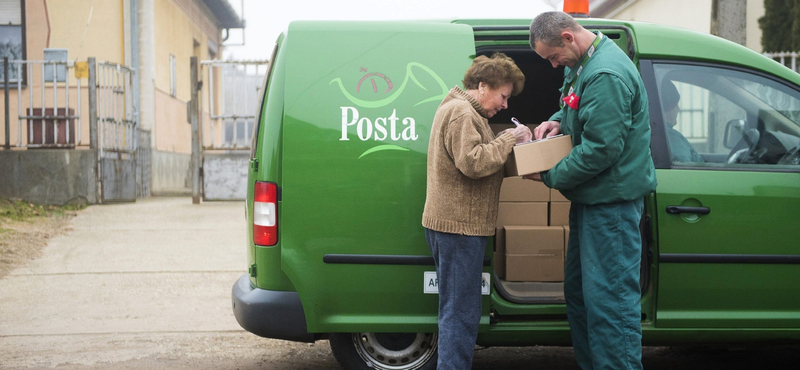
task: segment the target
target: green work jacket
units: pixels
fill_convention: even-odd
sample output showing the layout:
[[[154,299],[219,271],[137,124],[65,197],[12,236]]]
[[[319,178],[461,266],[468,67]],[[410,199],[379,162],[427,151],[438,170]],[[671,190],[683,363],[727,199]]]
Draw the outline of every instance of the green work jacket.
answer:
[[[585,204],[602,204],[633,200],[655,190],[656,186],[655,172],[650,149],[650,132],[647,93],[637,69],[625,53],[609,39],[604,36],[594,52],[584,64],[579,76],[575,77],[580,63],[573,68],[565,68],[565,78],[562,94],[567,97],[570,84],[575,81],[573,93],[578,97],[576,110],[566,104],[549,119],[560,122],[561,133],[571,135],[573,148],[569,154],[548,171],[542,174],[543,181],[547,186],[558,189],[569,201]]]

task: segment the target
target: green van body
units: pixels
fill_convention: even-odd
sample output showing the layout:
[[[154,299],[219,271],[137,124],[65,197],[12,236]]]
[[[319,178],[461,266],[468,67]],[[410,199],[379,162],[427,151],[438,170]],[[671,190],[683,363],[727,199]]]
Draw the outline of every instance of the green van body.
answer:
[[[542,121],[555,111],[563,74],[535,55],[528,45],[529,19],[404,22],[293,22],[278,41],[270,63],[253,140],[246,207],[249,239],[247,245],[249,270],[233,287],[234,314],[246,330],[265,337],[311,342],[333,333],[436,333],[438,295],[423,293],[425,272],[435,271],[420,221],[425,199],[427,145],[434,112],[449,89],[459,84],[474,56],[502,50],[516,59],[527,78],[525,91],[490,123],[507,125],[510,115],[532,125]],[[729,163],[730,158],[698,165],[679,165],[670,161],[656,84],[659,74],[693,76],[694,68],[756,76],[791,96],[800,96],[800,75],[747,48],[713,36],[658,25],[598,19],[580,19],[585,28],[602,31],[624,49],[639,68],[650,96],[653,158],[657,168],[658,189],[646,198],[643,221],[642,316],[644,345],[800,340],[800,192],[800,165]],[[493,275],[490,294],[484,295],[478,344],[487,346],[570,345],[564,301],[511,298]],[[274,246],[256,246],[252,239],[254,183],[271,181],[279,187],[277,207],[278,243]],[[800,136],[798,123],[759,109],[763,116],[741,117],[759,127],[789,122],[789,142]],[[492,243],[487,244],[484,272],[492,274]],[[697,72],[698,89],[719,83]],[[710,208],[707,214],[684,213],[675,207]],[[749,97],[737,92],[747,112]]]

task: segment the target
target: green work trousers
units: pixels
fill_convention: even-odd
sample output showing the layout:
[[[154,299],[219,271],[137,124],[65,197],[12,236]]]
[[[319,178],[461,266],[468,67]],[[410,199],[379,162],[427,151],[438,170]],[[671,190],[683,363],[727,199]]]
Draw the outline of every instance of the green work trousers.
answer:
[[[641,294],[639,282],[642,249],[639,225],[643,209],[643,198],[633,201],[596,205],[572,203],[569,218],[570,229],[567,256],[566,254],[564,288],[569,323],[576,360],[583,370],[635,370],[642,369],[641,356]]]

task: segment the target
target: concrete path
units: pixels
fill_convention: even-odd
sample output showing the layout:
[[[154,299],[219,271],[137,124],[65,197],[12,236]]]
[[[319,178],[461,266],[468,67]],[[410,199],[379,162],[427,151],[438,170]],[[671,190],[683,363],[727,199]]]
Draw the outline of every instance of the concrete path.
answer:
[[[275,343],[243,331],[233,316],[231,308],[231,286],[246,270],[246,228],[243,202],[207,202],[195,206],[188,197],[143,199],[133,203],[90,206],[72,220],[73,230],[50,240],[41,257],[0,280],[0,368],[23,367],[87,366],[102,368],[114,368],[113,364],[134,363],[136,368],[149,363],[140,361],[149,357],[158,368],[169,363],[170,359],[183,362],[169,368],[192,367],[185,359],[206,354],[217,357],[242,357],[229,348],[250,348],[254,353],[247,355],[258,360]],[[326,342],[319,345],[316,355],[324,357],[322,362],[333,366]]]
[[[91,206],[72,220],[73,230],[50,240],[43,256],[0,280],[0,369],[93,369],[101,370],[144,369],[192,369],[339,370],[326,340],[310,344],[260,338],[241,329],[232,314],[230,295],[232,284],[246,269],[246,232],[243,202],[209,202],[194,206],[189,197],[147,199],[128,204]],[[645,348],[644,364],[647,369],[722,369],[731,370],[784,368],[777,364],[798,363],[798,346],[772,346],[761,350],[698,349],[674,350],[664,347]],[[476,352],[473,369],[577,369],[570,347],[509,347],[482,349]]]
[[[0,328],[0,335],[44,335],[150,332],[154,326],[163,331],[185,330],[186,318],[191,318],[193,331],[241,330],[232,315],[230,293],[232,284],[246,269],[244,202],[216,202],[193,205],[190,198],[151,198],[128,204],[92,206],[81,212],[73,221],[73,231],[50,240],[41,258],[12,273],[0,282],[0,314],[3,318]]]

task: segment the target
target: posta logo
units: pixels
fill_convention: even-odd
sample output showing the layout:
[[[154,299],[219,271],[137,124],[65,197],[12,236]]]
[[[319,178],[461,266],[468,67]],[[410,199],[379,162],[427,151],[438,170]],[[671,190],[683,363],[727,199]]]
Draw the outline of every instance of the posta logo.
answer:
[[[445,97],[449,90],[442,79],[428,67],[416,62],[411,62],[406,65],[406,74],[400,86],[395,89],[392,80],[383,73],[366,73],[355,85],[355,92],[360,94],[362,87],[366,92],[371,85],[373,94],[391,94],[384,98],[376,100],[367,100],[356,97],[346,89],[341,78],[332,79],[330,84],[338,83],[341,93],[355,106],[341,106],[341,134],[340,141],[349,141],[348,133],[352,128],[361,141],[393,142],[408,141],[416,141],[419,137],[416,133],[416,120],[412,117],[403,117],[399,115],[396,108],[389,110],[388,106],[401,96],[411,81],[426,92],[430,91],[432,95],[414,104],[414,106],[430,102],[439,102]],[[410,151],[406,148],[395,144],[381,144],[366,150],[358,158],[380,151],[391,150]],[[436,89],[430,89],[422,84],[414,74],[415,70],[424,72],[429,74],[437,84]],[[365,109],[386,108],[386,114],[372,118],[362,117],[359,108]],[[361,68],[360,72],[368,72],[367,68]]]

